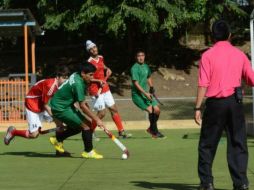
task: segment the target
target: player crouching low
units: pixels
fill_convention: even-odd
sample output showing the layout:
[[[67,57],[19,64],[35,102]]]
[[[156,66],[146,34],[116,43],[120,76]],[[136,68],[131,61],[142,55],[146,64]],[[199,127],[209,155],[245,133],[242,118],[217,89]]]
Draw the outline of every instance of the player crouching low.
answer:
[[[50,107],[47,104],[49,100],[54,94],[58,89],[58,88],[68,77],[69,73],[69,69],[66,67],[59,67],[59,68],[56,73],[56,78],[51,78],[39,81],[31,88],[26,96],[25,101],[25,106],[26,116],[28,123],[28,129],[26,130],[17,130],[15,127],[11,126],[8,129],[6,134],[4,138],[4,142],[7,146],[15,136],[19,136],[24,138],[31,139],[37,138],[39,135],[39,130],[42,126],[42,121],[45,115],[46,114],[51,116],[52,115]],[[56,125],[58,126],[61,124],[57,122]]]
[[[70,136],[82,132],[82,138],[84,145],[84,152],[80,155],[85,158],[101,159],[103,156],[97,153],[93,149],[91,123],[82,113],[82,112],[91,119],[95,121],[99,127],[103,126],[102,121],[95,115],[90,110],[86,104],[85,99],[85,93],[90,82],[93,78],[93,75],[96,69],[92,64],[86,63],[81,65],[80,72],[73,73],[68,80],[63,83],[53,97],[50,102],[53,117],[66,124],[66,130],[62,133],[57,134],[56,137],[51,137],[50,141],[56,150],[60,152],[64,152],[63,141]],[[75,106],[74,102],[78,102],[80,110]]]

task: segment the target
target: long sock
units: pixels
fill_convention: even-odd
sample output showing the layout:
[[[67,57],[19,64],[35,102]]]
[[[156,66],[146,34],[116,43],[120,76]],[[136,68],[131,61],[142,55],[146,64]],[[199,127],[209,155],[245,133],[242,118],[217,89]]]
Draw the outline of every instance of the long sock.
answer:
[[[149,113],[150,128],[152,132],[157,133],[158,131],[156,124],[156,117],[154,113]]]
[[[11,133],[13,134],[11,135],[18,136],[25,138],[29,138],[29,131],[27,130],[15,130]]]
[[[91,128],[92,132],[94,132],[97,126],[97,124],[95,120],[92,120],[91,124]]]
[[[93,148],[92,139],[92,131],[90,130],[82,130],[82,137],[84,145],[84,149],[86,152],[90,152]]]
[[[65,130],[60,132],[56,132],[56,138],[58,142],[62,142],[66,139],[71,136],[73,136],[81,132],[81,129],[76,129],[68,128]]]
[[[123,131],[125,129],[123,127],[121,118],[119,114],[117,113],[116,113],[112,115],[112,118],[116,125],[119,132]]]
[[[157,122],[159,118],[159,115],[155,114],[154,117],[155,121],[154,119],[156,129],[158,132]]]

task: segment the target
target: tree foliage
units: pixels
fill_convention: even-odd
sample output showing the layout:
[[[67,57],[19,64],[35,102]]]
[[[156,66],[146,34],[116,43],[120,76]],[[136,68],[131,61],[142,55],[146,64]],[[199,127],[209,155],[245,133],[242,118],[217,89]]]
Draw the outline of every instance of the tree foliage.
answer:
[[[108,0],[38,0],[29,2],[37,6],[36,15],[39,15],[39,19],[45,28],[52,30],[63,29],[67,31],[79,31],[84,27],[88,27],[95,24],[102,32],[112,33],[116,36],[126,35],[127,31],[134,25],[135,30],[137,30],[141,33],[164,32],[171,38],[176,29],[183,28],[197,22],[212,21],[226,15],[235,15],[241,17],[246,16],[246,14],[238,5],[236,0],[154,0],[120,0],[116,1]],[[22,3],[22,1],[14,0],[0,0],[0,6],[2,9],[7,8],[14,8]]]
[[[103,31],[108,33],[112,33],[117,36],[125,35],[132,24],[135,25],[135,29],[142,33],[161,32],[165,32],[170,37],[172,37],[175,29],[181,28],[197,22],[202,22],[206,20],[213,20],[222,17],[225,12],[242,17],[247,15],[233,0],[170,0],[121,0],[117,1],[103,0],[85,0],[87,1],[75,0],[70,1],[68,0],[39,0],[37,5],[43,18],[44,22],[44,27],[47,29],[53,29],[53,30],[61,28],[68,31],[76,31],[85,26],[96,25]]]
[[[247,23],[248,19],[246,12],[236,2],[239,0],[0,0],[0,9],[23,8],[29,8],[35,16],[36,19],[47,31],[45,36],[37,40],[37,47],[41,45],[50,46],[50,45],[67,47],[70,44],[74,44],[81,50],[75,50],[76,58],[85,53],[79,44],[87,39],[92,39],[100,44],[100,50],[108,56],[109,63],[114,67],[116,71],[126,71],[136,48],[143,48],[147,53],[149,60],[153,63],[164,65],[173,65],[177,68],[186,68],[186,65],[190,64],[190,57],[193,57],[193,52],[188,52],[184,47],[179,45],[179,39],[189,31],[189,29],[198,28],[198,33],[204,34],[206,44],[210,43],[209,33],[211,24],[215,19],[224,18],[228,20],[240,23],[242,18],[246,18]],[[198,24],[198,27],[192,27]]]

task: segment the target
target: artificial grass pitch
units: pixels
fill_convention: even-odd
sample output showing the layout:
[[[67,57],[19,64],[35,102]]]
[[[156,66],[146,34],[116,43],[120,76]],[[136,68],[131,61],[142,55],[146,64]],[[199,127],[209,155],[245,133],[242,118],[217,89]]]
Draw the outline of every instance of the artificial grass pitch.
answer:
[[[150,136],[143,131],[131,131],[133,138],[124,140],[120,140],[128,147],[131,157],[127,160],[121,160],[122,153],[112,141],[102,132],[97,132],[97,136],[102,139],[98,142],[94,142],[95,148],[98,152],[104,155],[104,159],[100,160],[88,160],[81,158],[80,154],[83,148],[83,144],[81,139],[81,135],[77,135],[64,142],[65,149],[73,153],[73,158],[59,158],[55,157],[53,148],[49,143],[49,135],[40,136],[37,140],[28,140],[16,137],[8,147],[1,143],[0,148],[0,189],[5,190],[65,190],[69,189],[76,190],[140,190],[144,189],[173,190],[195,190],[199,183],[197,172],[197,147],[199,135],[199,130],[184,130],[165,130],[161,131],[168,137],[165,139],[151,139]],[[215,180],[215,187],[219,190],[232,190],[232,184],[228,170],[226,160],[226,141],[224,137],[219,145],[213,169]],[[248,139],[250,157],[248,175],[250,182],[250,190],[254,188],[254,139]],[[187,139],[181,139],[185,131],[189,134]],[[5,135],[1,133],[1,138]]]

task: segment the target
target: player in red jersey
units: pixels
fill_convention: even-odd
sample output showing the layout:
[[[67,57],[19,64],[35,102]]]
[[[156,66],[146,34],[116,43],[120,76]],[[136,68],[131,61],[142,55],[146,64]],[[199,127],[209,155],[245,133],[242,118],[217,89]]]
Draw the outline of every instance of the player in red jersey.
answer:
[[[4,142],[7,146],[15,136],[23,137],[28,139],[32,139],[37,138],[39,134],[38,130],[42,127],[41,123],[45,116],[50,117],[51,121],[53,119],[49,116],[52,116],[51,110],[47,103],[57,90],[60,85],[68,78],[69,74],[69,69],[64,66],[58,69],[56,73],[56,78],[51,78],[38,81],[34,86],[30,89],[25,98],[25,106],[26,116],[28,123],[28,130],[17,130],[15,127],[11,126],[7,129],[7,132],[4,138]],[[55,120],[57,126],[61,126],[62,124]]]
[[[86,48],[89,54],[90,54],[90,58],[88,60],[89,63],[93,64],[96,68],[97,69],[95,73],[94,74],[94,82],[91,83],[89,87],[89,93],[91,97],[92,101],[93,109],[98,112],[97,113],[97,114],[100,119],[104,118],[104,117],[106,113],[106,108],[108,108],[111,114],[112,118],[116,125],[118,130],[119,137],[124,138],[130,137],[132,135],[126,133],[122,124],[122,121],[119,113],[115,104],[115,102],[110,90],[109,85],[107,84],[107,80],[113,72],[104,64],[104,57],[98,54],[98,50],[97,46],[91,41],[90,40],[86,41],[86,42]],[[94,131],[97,125],[96,122],[92,121],[92,128]],[[106,75],[105,77],[105,72],[103,71],[106,71]],[[101,91],[100,93],[100,89],[101,87]]]

